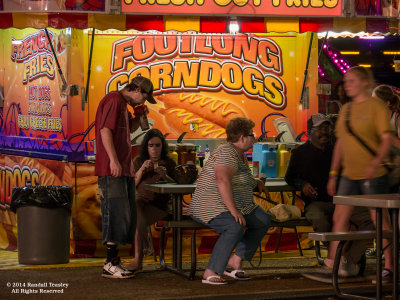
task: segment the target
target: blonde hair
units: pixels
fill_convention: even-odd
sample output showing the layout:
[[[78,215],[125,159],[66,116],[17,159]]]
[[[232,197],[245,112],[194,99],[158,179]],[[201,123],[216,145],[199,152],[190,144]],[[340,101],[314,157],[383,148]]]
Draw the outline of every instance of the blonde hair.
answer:
[[[375,83],[374,82],[374,77],[372,72],[370,69],[359,66],[356,66],[351,68],[346,72],[348,73],[352,72],[356,74],[357,77],[363,81],[367,81],[368,83],[368,89],[371,91]]]

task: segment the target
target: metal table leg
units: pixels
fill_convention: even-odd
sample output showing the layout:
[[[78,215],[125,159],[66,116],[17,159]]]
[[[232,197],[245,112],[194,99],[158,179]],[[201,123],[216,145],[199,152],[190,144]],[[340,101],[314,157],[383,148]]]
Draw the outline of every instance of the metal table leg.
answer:
[[[376,299],[380,300],[381,298],[382,300],[382,208],[376,208]]]
[[[399,219],[399,209],[393,209],[392,212],[393,235],[393,289],[393,299],[398,299],[399,297],[399,289],[398,285],[399,277],[398,271],[399,273],[399,262],[398,264],[399,258],[399,227],[398,223]]]
[[[172,259],[173,261],[172,265],[174,269],[175,268],[177,267],[177,255],[176,257],[177,251],[177,234],[178,236],[177,228],[172,228],[173,238],[173,255]],[[178,207],[179,197],[178,195],[174,195],[173,200],[173,220],[176,221],[177,219],[177,211]]]
[[[179,227],[172,227],[173,239],[173,259],[172,266],[166,265],[164,259],[162,259],[163,263],[162,266],[167,270],[193,280],[195,275],[192,270],[192,272],[187,272],[182,269],[182,233],[183,229]],[[175,194],[173,198],[173,221],[182,221],[182,206],[183,194]]]
[[[338,276],[339,267],[344,245],[347,241],[343,240],[339,242],[336,252],[334,262],[332,273],[332,282],[334,289],[335,292],[338,297],[338,298],[343,299],[367,300],[372,300],[375,298],[366,297],[362,296],[343,293],[342,292],[339,287]]]
[[[178,271],[182,271],[182,228],[176,228],[176,267]],[[177,212],[176,221],[181,221],[182,217],[182,205],[183,195],[178,195]]]

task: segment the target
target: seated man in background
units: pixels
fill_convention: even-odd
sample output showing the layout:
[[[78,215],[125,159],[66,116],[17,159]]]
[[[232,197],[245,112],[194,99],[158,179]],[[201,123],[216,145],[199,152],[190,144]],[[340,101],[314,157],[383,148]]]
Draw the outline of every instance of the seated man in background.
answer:
[[[286,182],[290,185],[294,186],[301,191],[301,199],[304,201],[305,207],[304,211],[305,217],[312,225],[315,232],[330,232],[332,225],[332,218],[334,210],[334,205],[332,201],[332,197],[328,195],[327,190],[333,147],[331,143],[332,125],[329,119],[325,115],[317,113],[311,116],[307,123],[307,129],[309,136],[309,140],[292,151],[291,157],[285,178]],[[347,252],[342,259],[338,275],[345,276],[355,276],[359,273],[359,268],[358,264],[366,249],[365,241],[353,241]],[[356,208],[353,214],[351,221],[354,226],[359,230],[370,230],[374,228],[369,216],[369,211],[365,208]]]

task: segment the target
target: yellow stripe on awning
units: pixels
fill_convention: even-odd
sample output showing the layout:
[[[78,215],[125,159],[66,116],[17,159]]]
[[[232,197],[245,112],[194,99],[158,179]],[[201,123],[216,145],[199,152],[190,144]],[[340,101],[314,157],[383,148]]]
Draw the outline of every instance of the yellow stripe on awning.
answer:
[[[299,32],[299,18],[264,18],[265,22],[266,32]]]
[[[21,29],[29,27],[38,28],[44,28],[48,27],[48,14],[34,13],[14,13],[12,14],[13,20],[13,27]]]
[[[340,32],[347,31],[351,32],[356,33],[363,31],[366,31],[366,19],[364,18],[334,18],[333,21],[333,31],[336,32]]]
[[[94,28],[102,30],[113,29],[123,30],[122,31],[126,30],[126,15],[122,14],[116,15],[99,14],[89,13],[88,16],[88,28]]]
[[[389,32],[392,33],[398,33],[400,31],[399,24],[399,20],[393,18],[389,20]]]
[[[200,32],[200,17],[192,16],[165,16],[163,17],[164,23],[164,29],[165,31],[172,30],[176,30],[182,32],[193,30],[199,32]]]

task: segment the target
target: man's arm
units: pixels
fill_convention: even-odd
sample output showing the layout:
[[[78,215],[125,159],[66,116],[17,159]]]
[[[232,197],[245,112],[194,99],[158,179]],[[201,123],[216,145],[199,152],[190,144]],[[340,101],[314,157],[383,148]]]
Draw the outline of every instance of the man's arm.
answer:
[[[138,116],[132,117],[132,114],[129,112],[128,112],[130,128],[130,132],[132,133],[138,129],[140,125],[140,121]]]
[[[292,152],[292,153],[287,171],[285,175],[285,181],[291,186],[293,186],[299,189],[301,189],[306,182],[304,179],[300,178],[297,171],[299,167],[298,165],[297,167],[298,156],[296,152]]]
[[[122,172],[122,168],[120,164],[118,159],[113,141],[113,138],[112,131],[108,128],[105,127],[100,130],[100,133],[103,145],[110,160],[110,166],[111,174],[113,177],[117,177],[121,176]]]
[[[377,170],[379,166],[384,160],[388,154],[391,148],[393,136],[391,132],[385,132],[381,134],[380,138],[380,142],[381,142],[376,153],[376,155],[372,161],[371,162],[366,171],[366,178],[369,179],[374,178],[376,174]]]
[[[342,143],[340,138],[338,138],[335,144],[331,165],[329,178],[327,188],[328,195],[333,196],[337,195],[336,194],[337,182],[337,178],[343,155],[342,150]]]
[[[318,195],[317,191],[315,189],[308,181],[301,177],[298,171],[301,168],[297,164],[299,160],[309,159],[313,159],[311,158],[299,157],[296,152],[292,152],[292,154],[287,171],[286,175],[285,176],[285,180],[288,184],[297,188],[298,189],[300,189],[305,196],[311,199],[315,199]]]

